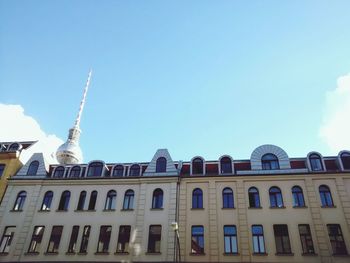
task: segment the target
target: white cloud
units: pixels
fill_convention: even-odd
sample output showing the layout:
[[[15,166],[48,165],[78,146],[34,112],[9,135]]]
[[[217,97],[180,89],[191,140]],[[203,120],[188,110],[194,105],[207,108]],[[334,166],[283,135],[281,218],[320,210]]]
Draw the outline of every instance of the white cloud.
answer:
[[[39,123],[31,116],[25,115],[23,107],[20,105],[8,105],[0,103],[0,121],[1,125],[0,134],[0,141],[6,141],[10,142],[15,141],[39,141],[27,150],[23,151],[21,157],[21,161],[25,163],[30,157],[34,153],[39,152],[43,152],[45,157],[51,162],[56,162],[54,155],[56,149],[64,142],[54,134],[46,134],[40,127]]]
[[[332,91],[327,93],[326,97],[327,101],[325,115],[319,133],[321,138],[324,140],[331,150],[337,153],[341,150],[350,149],[350,74],[343,76],[339,77],[337,81],[337,88]]]

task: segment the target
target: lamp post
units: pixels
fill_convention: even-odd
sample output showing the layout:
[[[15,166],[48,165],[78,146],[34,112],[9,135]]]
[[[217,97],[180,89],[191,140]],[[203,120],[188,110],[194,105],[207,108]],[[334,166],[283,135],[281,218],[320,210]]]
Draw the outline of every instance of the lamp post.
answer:
[[[180,246],[179,235],[178,228],[178,224],[175,220],[175,222],[172,222],[171,225],[172,228],[175,233],[175,248],[175,253],[174,262],[178,263],[177,262],[181,263],[181,255]]]

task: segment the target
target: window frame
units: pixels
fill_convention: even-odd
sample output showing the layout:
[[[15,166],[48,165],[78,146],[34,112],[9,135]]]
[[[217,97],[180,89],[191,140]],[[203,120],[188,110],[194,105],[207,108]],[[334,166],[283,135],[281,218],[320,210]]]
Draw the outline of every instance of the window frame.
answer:
[[[134,177],[140,176],[141,174],[141,166],[138,164],[134,164],[130,166],[129,171],[129,176]]]
[[[129,189],[125,192],[124,196],[123,205],[123,209],[121,210],[133,210],[134,208],[134,202],[135,194],[134,190],[130,189]]]
[[[0,254],[8,254],[11,248],[11,245],[15,234],[16,226],[6,226],[4,229],[3,234],[0,241]]]
[[[274,154],[272,153],[265,153],[261,158],[262,171],[263,170],[279,170],[280,168],[279,158]]]
[[[282,192],[280,188],[276,186],[272,186],[271,188],[270,186],[269,192],[270,208],[285,208],[283,198]],[[276,192],[272,192],[273,189],[278,189],[278,191]]]
[[[72,167],[69,172],[69,177],[72,178],[80,178],[81,176],[82,168],[78,165],[76,165]]]
[[[296,185],[292,187],[293,205],[294,208],[299,207],[306,207],[305,200],[302,187],[298,186],[300,185]]]
[[[327,230],[329,239],[332,249],[333,255],[348,255],[346,244],[341,228],[340,224],[327,224]],[[338,233],[336,234],[332,234],[330,228],[332,227],[337,227]],[[343,251],[334,251],[338,249],[340,249]]]
[[[156,173],[166,173],[167,171],[167,159],[164,157],[159,157],[156,161]]]
[[[89,243],[89,239],[91,231],[91,226],[89,225],[85,225],[83,229],[83,232],[80,245],[79,253],[84,254],[88,253],[87,252],[88,247]]]
[[[114,211],[116,209],[116,205],[117,193],[116,191],[112,189],[107,192],[105,204],[104,210],[107,211]]]
[[[49,190],[50,191],[46,191],[44,195],[40,209],[40,211],[51,211],[51,207],[54,194],[53,191]]]
[[[252,242],[253,254],[266,254],[266,249],[265,242],[263,225],[252,225],[251,229],[252,233]],[[261,233],[256,233],[254,230],[254,228],[261,228]],[[259,245],[258,246],[256,249],[255,244]]]
[[[204,255],[205,253],[205,247],[204,230],[204,226],[202,225],[192,225],[191,228],[191,254],[198,255]],[[198,233],[194,233],[194,228],[201,228],[201,233],[197,234]],[[194,244],[198,244],[200,251],[198,251],[194,248]],[[203,243],[203,247],[199,244],[197,243]]]
[[[235,225],[224,225],[223,229],[224,237],[224,254],[238,254],[238,244],[237,233],[237,229]],[[229,233],[226,233],[225,229],[227,228],[232,228],[234,229],[234,233],[233,234]],[[227,243],[228,241],[229,248],[229,252],[226,251]]]
[[[95,211],[97,201],[98,193],[96,190],[93,190],[90,195],[89,203],[88,205],[88,209],[86,210],[91,211]]]
[[[87,194],[88,193],[84,190],[80,192],[77,206],[76,211],[82,211],[84,210],[85,204]]]
[[[196,157],[192,160],[191,165],[191,175],[204,175],[205,173],[205,163],[203,158],[199,157]]]
[[[234,207],[234,194],[232,188],[228,187],[225,187],[222,191],[222,197],[223,205],[223,209],[233,209]],[[229,192],[224,192],[226,191],[231,191]]]
[[[78,225],[74,225],[72,228],[72,229],[68,245],[67,253],[76,253],[78,237],[79,235],[80,226]]]
[[[117,244],[116,253],[129,253],[129,247],[131,230],[131,226],[129,225],[120,225],[119,230]],[[124,232],[125,229],[128,232]]]
[[[124,166],[120,164],[116,165],[113,168],[112,173],[112,177],[123,177],[124,175]],[[118,174],[118,172],[121,172],[121,174]]]
[[[23,190],[21,191],[17,194],[16,198],[12,211],[23,211],[23,210],[27,196],[27,192]]]
[[[342,164],[343,170],[350,170],[350,153],[348,152],[344,152],[340,154],[340,160]]]
[[[0,166],[0,178],[1,178],[6,168],[6,164],[1,163]]]
[[[112,226],[110,225],[103,225],[101,226],[100,227],[100,231],[98,240],[97,245],[97,249],[96,253],[103,254],[107,254],[109,253],[109,249],[110,241],[112,230]]]
[[[92,161],[94,162],[89,163],[88,168],[86,172],[86,177],[102,177],[103,175],[104,167],[104,163],[102,162],[96,161]]]
[[[57,254],[59,251],[59,247],[62,236],[63,230],[63,226],[61,225],[53,225],[52,227],[51,234],[49,239],[47,248],[46,253],[51,254]],[[56,231],[58,232],[53,232]],[[50,247],[51,246],[53,247]]]
[[[39,166],[39,161],[35,160],[31,162],[28,168],[26,175],[29,176],[33,176],[37,175],[38,170]]]
[[[249,188],[248,191],[249,208],[261,208],[261,204],[259,191],[257,187],[253,186]],[[251,192],[254,190],[256,190],[256,192]],[[254,206],[252,206],[252,203],[254,203]],[[252,202],[253,201],[255,202]]]
[[[163,225],[150,225],[149,228],[148,242],[147,249],[147,253],[152,254],[160,254],[162,250],[161,247],[162,226]],[[152,233],[152,228],[158,228],[160,229],[155,229]],[[153,233],[157,230],[158,233]]]
[[[203,192],[201,188],[194,188],[192,192],[192,209],[204,209],[203,204]]]
[[[65,176],[65,167],[63,166],[57,166],[54,171],[53,173],[53,177],[56,178],[64,178]]]
[[[300,239],[303,255],[314,254],[315,254],[315,250],[312,237],[310,226],[309,224],[298,224],[298,228]],[[302,233],[301,228],[302,227],[306,227],[306,233]]]
[[[335,207],[331,192],[330,187],[327,185],[324,184],[319,186],[319,192],[321,203],[321,207],[326,208],[328,208]],[[321,190],[321,188],[328,189],[326,190]]]
[[[27,253],[32,254],[38,254],[40,250],[42,240],[45,230],[45,226],[41,225],[37,226],[34,226],[33,231],[29,245]],[[37,235],[36,233],[37,231],[35,230],[39,229],[39,233]]]
[[[66,190],[62,192],[60,199],[59,205],[57,211],[68,211],[70,200],[71,194],[69,190]]]
[[[152,209],[163,209],[163,205],[164,193],[162,189],[158,188],[157,188],[153,191],[152,198]]]
[[[324,166],[322,156],[316,153],[313,153],[308,156],[308,157],[310,165],[310,170],[313,172],[317,172],[324,171]],[[316,159],[319,162],[317,163],[316,164]]]
[[[276,255],[285,255],[283,254],[289,255],[293,254],[292,251],[290,239],[289,235],[288,226],[287,224],[274,224],[273,227],[275,240],[276,250]],[[280,248],[283,250],[279,251],[279,249]]]
[[[233,165],[232,160],[231,158],[227,156],[224,156],[220,158],[220,174],[233,174]],[[224,161],[227,160],[226,162]]]

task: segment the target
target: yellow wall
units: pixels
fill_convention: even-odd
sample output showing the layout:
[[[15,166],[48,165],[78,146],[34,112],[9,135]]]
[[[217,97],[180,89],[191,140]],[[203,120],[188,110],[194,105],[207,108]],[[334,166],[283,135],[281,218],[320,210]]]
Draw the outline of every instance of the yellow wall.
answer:
[[[5,164],[5,168],[2,175],[0,179],[0,203],[2,199],[6,189],[7,183],[7,179],[12,176],[16,174],[16,173],[22,166],[22,164],[15,153],[0,153],[0,164]]]

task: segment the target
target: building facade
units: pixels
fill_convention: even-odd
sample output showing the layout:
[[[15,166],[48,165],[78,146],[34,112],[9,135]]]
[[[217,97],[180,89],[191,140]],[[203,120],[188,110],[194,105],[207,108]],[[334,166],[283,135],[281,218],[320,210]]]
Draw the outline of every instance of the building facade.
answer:
[[[338,156],[324,157],[319,153],[313,152],[302,158],[289,158],[285,150],[273,145],[263,145],[254,150],[249,160],[236,160],[226,155],[214,161],[207,161],[198,156],[187,162],[174,162],[166,149],[159,149],[149,163],[107,163],[97,160],[84,164],[67,164],[51,165],[45,162],[42,154],[35,154],[8,183],[8,187],[0,208],[0,262],[93,262],[97,261],[110,262],[349,262],[350,236],[350,151],[341,151]]]

